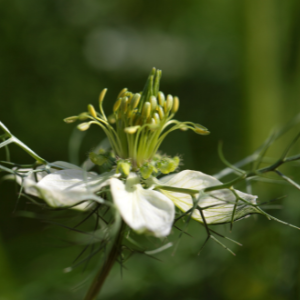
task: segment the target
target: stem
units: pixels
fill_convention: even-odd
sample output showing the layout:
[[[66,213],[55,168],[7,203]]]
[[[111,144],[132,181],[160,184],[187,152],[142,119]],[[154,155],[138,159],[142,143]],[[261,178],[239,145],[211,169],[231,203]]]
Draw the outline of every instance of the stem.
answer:
[[[123,225],[122,223],[108,255],[105,260],[103,265],[98,272],[95,277],[88,291],[84,300],[96,300],[97,296],[99,293],[108,275],[118,256],[119,252],[119,247],[121,243],[122,239],[122,233]]]

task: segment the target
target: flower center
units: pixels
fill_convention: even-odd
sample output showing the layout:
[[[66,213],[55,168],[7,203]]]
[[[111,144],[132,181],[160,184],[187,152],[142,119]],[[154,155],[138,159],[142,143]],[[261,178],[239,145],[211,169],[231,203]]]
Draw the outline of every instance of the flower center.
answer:
[[[162,173],[166,174],[175,170],[179,163],[179,158],[170,159],[164,158],[155,165],[152,163],[162,142],[169,133],[177,129],[185,130],[190,129],[199,134],[204,135],[209,134],[209,131],[201,125],[190,122],[182,122],[172,119],[179,108],[179,98],[170,94],[165,97],[164,93],[159,90],[161,75],[161,70],[157,70],[153,68],[147,80],[146,84],[142,93],[131,93],[126,88],[121,90],[113,107],[113,112],[110,116],[106,117],[102,105],[107,89],[105,89],[100,93],[99,102],[100,113],[96,111],[92,105],[88,105],[88,111],[76,116],[66,118],[64,122],[71,123],[77,120],[83,121],[90,119],[91,121],[82,123],[78,125],[78,129],[84,131],[88,129],[91,124],[96,124],[102,128],[106,134],[108,138],[114,154],[119,162],[118,167],[126,173],[128,169],[138,170],[139,168],[146,178],[149,173],[155,172],[155,166],[159,168]],[[95,156],[99,154],[93,154],[92,157],[99,159],[104,159]]]

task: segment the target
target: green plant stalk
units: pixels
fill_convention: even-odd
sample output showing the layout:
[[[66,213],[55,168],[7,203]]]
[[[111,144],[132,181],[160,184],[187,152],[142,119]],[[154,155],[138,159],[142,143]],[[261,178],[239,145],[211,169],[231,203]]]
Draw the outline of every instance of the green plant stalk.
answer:
[[[124,223],[122,223],[115,239],[109,253],[108,254],[104,262],[104,263],[96,275],[84,299],[85,300],[96,300],[97,296],[99,293],[106,279],[118,256],[119,252],[119,247],[122,241],[122,232],[124,227]]]

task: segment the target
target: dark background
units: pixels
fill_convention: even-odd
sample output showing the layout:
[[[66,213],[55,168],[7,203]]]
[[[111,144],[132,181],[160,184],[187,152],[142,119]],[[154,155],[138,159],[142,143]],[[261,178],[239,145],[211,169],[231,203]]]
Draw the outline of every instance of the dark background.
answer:
[[[299,49],[300,17],[300,1],[218,0],[157,1],[119,0],[11,0],[0,2],[0,120],[21,140],[48,161],[62,160],[68,161],[68,143],[75,126],[64,124],[63,118],[83,112],[89,102],[96,106],[99,92],[107,86],[108,91],[104,104],[105,112],[110,112],[118,92],[125,86],[134,92],[141,91],[152,66],[163,70],[161,90],[179,96],[181,103],[176,118],[200,123],[209,128],[211,135],[202,137],[190,132],[174,132],[164,142],[160,150],[171,155],[181,154],[184,161],[183,169],[199,170],[212,175],[224,167],[217,154],[217,147],[220,140],[224,142],[224,154],[229,161],[235,162],[252,153],[267,137],[272,129],[285,123],[300,111],[300,53]],[[120,267],[116,265],[106,283],[101,299],[252,299],[298,299],[300,278],[299,266],[300,232],[258,215],[236,223],[231,234],[227,225],[216,228],[242,243],[243,247],[228,244],[237,254],[236,258],[210,240],[199,256],[198,252],[205,238],[205,230],[198,224],[191,224],[189,230],[193,238],[183,236],[174,255],[174,247],[158,255],[160,262],[141,255],[133,256],[126,264],[121,277]],[[71,273],[63,273],[63,269],[70,266],[82,248],[67,244],[69,230],[41,222],[45,218],[54,218],[64,224],[74,225],[79,216],[74,212],[69,215],[43,212],[27,204],[26,199],[17,200],[17,190],[12,182],[4,181],[0,186],[0,299],[82,299],[87,287],[88,271],[97,263],[90,263],[86,270],[81,266]],[[288,195],[281,203],[284,209],[269,211],[280,218],[300,226],[300,191],[283,185],[256,184],[253,192],[263,202],[282,195]],[[90,150],[105,136],[98,128],[92,128],[83,139],[80,158],[82,162]],[[13,145],[10,149],[13,162],[32,163],[32,158]],[[278,157],[294,133],[274,145],[268,155]],[[41,219],[20,217],[15,211],[34,211],[42,215]],[[293,179],[300,182],[298,165],[286,170]],[[177,243],[179,232],[174,231],[169,240]],[[5,158],[2,148],[0,158]],[[296,144],[294,154],[300,148]]]

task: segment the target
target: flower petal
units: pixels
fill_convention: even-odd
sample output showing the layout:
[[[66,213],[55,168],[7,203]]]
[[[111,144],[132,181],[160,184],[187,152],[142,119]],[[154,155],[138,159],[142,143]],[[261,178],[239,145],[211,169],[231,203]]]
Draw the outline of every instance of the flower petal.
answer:
[[[174,210],[174,205],[171,200],[161,193],[156,191],[145,189],[139,183],[139,177],[134,173],[130,173],[125,184],[120,180],[114,178],[110,180],[111,190],[114,202],[120,212],[121,215],[125,222],[134,230],[140,233],[148,232],[157,237],[162,237],[166,236],[170,233],[174,218],[175,208]]]
[[[37,183],[33,179],[32,174],[30,174],[24,181],[25,192],[43,199],[52,207],[58,207],[71,206],[81,201],[93,199],[99,202],[101,198],[93,194],[109,183],[108,181],[112,174],[108,173],[104,173],[103,175],[97,175],[83,171],[82,169],[67,169],[54,172],[46,175]],[[90,206],[91,202],[86,202],[73,207],[74,209],[81,210],[85,210]]]
[[[195,196],[198,197],[198,205],[202,210],[207,224],[217,224],[231,222],[232,215],[236,201],[236,197],[233,192],[227,189],[221,189],[206,193],[201,192]],[[197,171],[186,170],[177,174],[166,176],[159,180],[159,184],[169,186],[188,189],[201,190],[207,187],[222,184],[220,181],[213,177]],[[260,213],[254,206],[246,203],[248,202],[256,205],[256,200],[257,196],[243,193],[236,190],[235,191],[239,197],[246,201],[238,200],[234,216],[234,221],[252,213]],[[175,203],[174,204],[181,210],[185,212],[193,207],[193,202],[191,196],[187,194],[172,192],[161,189],[159,190]],[[195,209],[191,217],[203,224],[203,221],[199,209]]]

